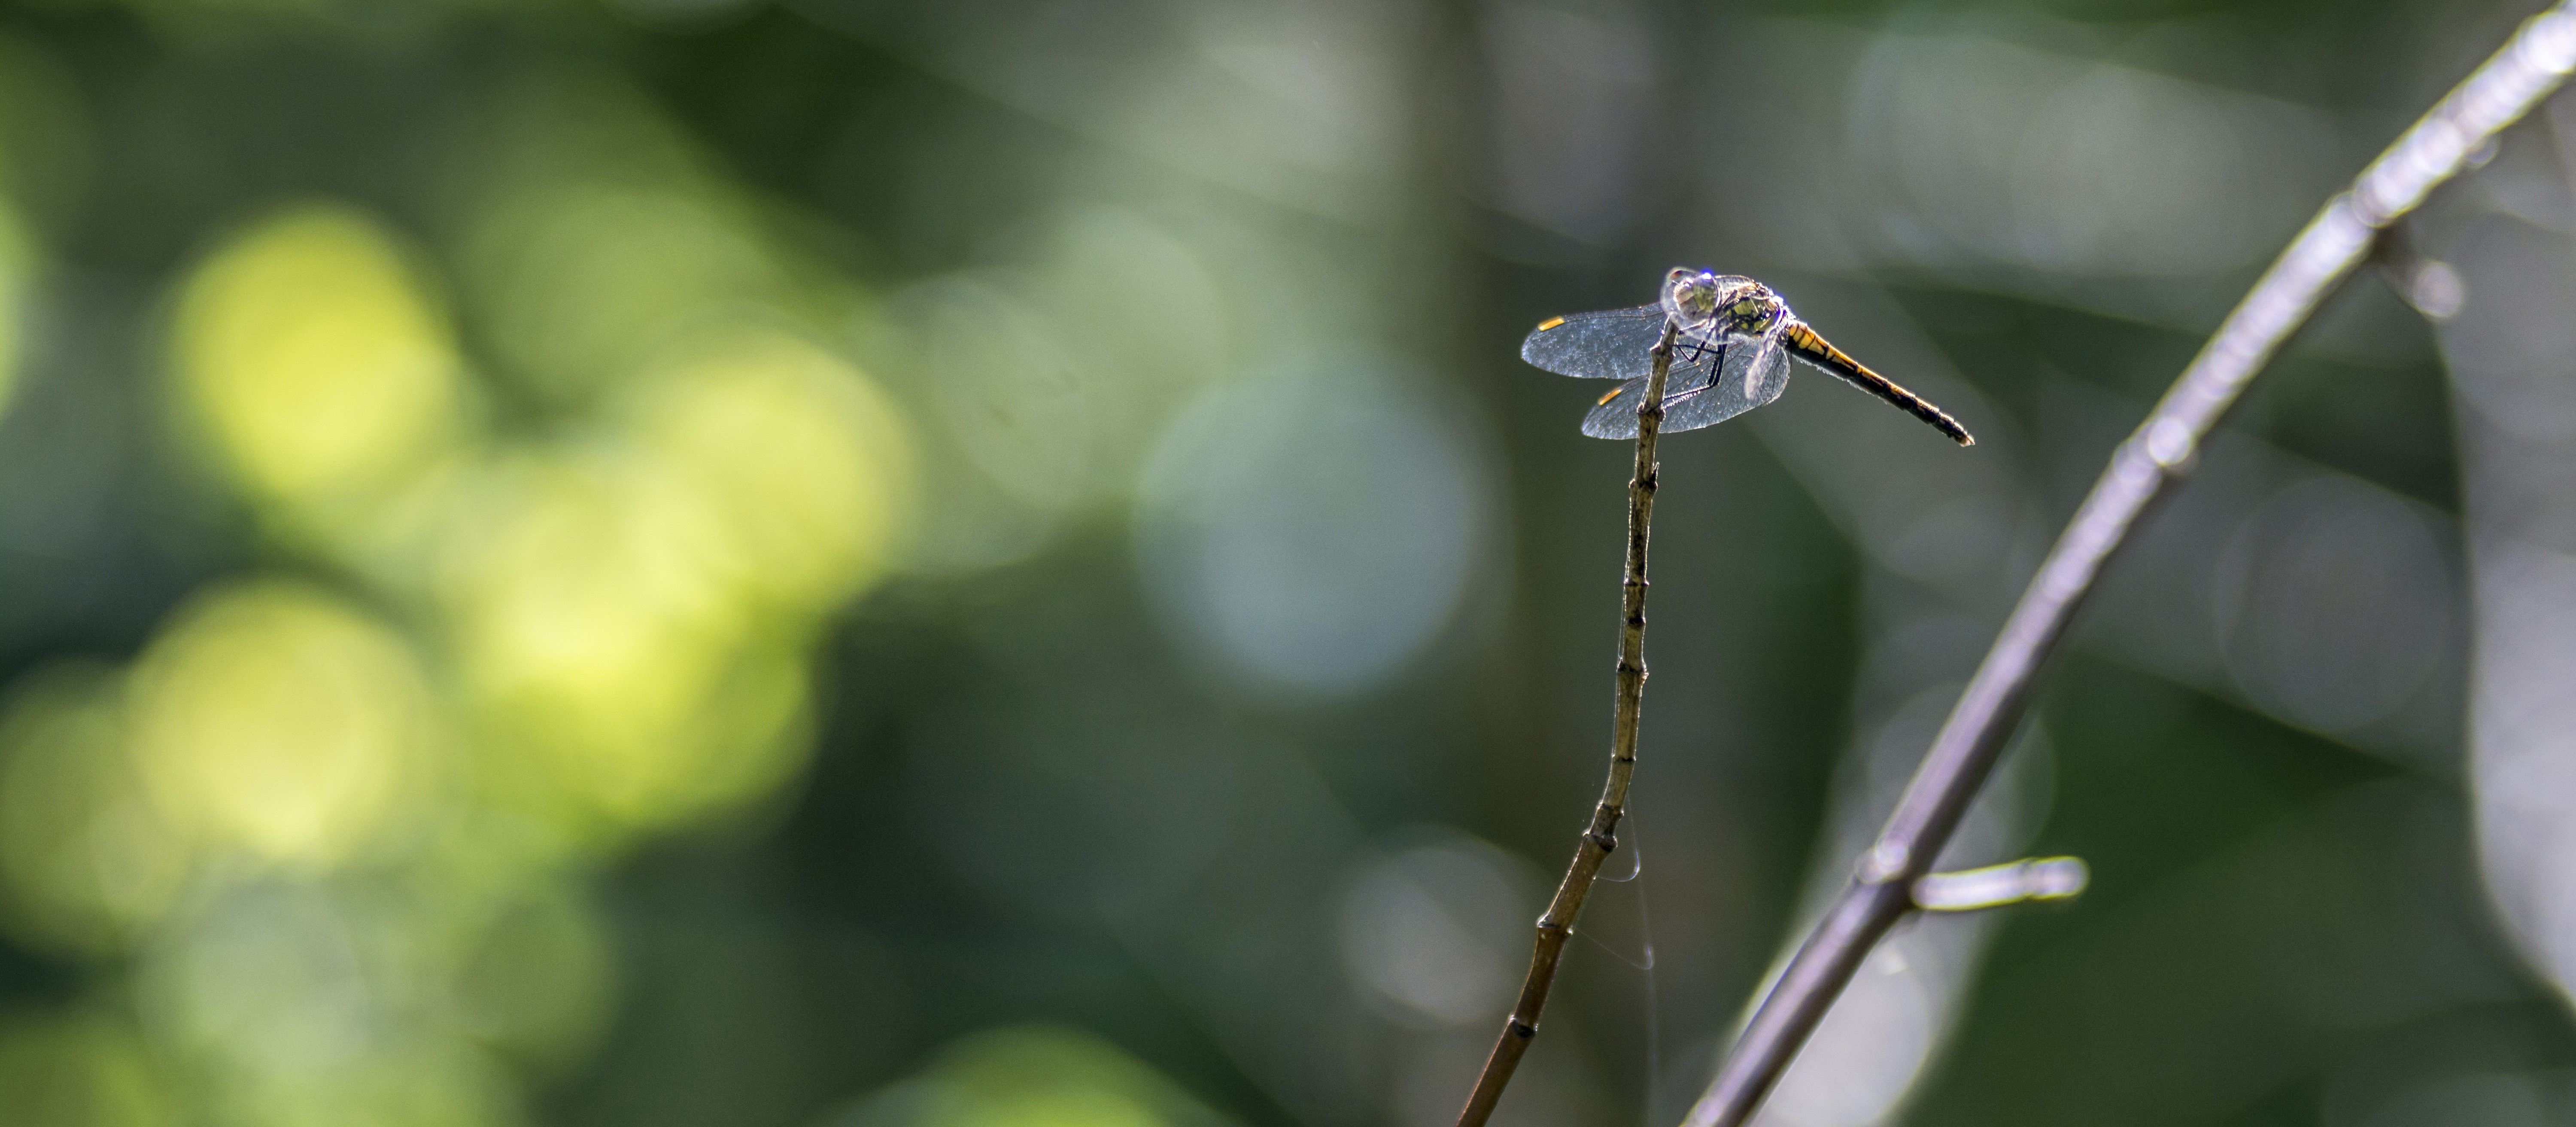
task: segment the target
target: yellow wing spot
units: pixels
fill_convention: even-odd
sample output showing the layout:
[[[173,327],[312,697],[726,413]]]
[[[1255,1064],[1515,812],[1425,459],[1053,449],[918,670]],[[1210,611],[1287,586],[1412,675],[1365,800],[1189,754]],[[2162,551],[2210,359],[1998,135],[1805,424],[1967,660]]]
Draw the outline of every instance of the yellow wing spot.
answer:
[[[1623,387],[1614,389],[1600,397],[1596,402],[1596,406],[1606,405],[1619,396],[1626,389]]]
[[[1534,331],[1546,331],[1559,326],[1565,323],[1565,317],[1559,316],[1550,318],[1540,323]]]

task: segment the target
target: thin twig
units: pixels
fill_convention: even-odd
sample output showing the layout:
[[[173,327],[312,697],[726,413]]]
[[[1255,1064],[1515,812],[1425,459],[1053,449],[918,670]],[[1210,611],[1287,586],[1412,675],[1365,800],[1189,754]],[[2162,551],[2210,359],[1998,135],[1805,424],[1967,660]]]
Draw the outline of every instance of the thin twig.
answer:
[[[1657,485],[1656,440],[1664,414],[1663,401],[1678,324],[1668,320],[1661,338],[1651,351],[1651,369],[1639,408],[1634,470],[1629,489],[1628,530],[1611,761],[1605,788],[1557,892],[1538,922],[1533,956],[1518,1000],[1457,1120],[1457,1127],[1484,1127],[1538,1029],[1538,1023],[1564,949],[1601,866],[1617,845],[1615,830],[1624,813],[1633,774],[1643,686],[1648,672],[1643,657],[1649,528]]]
[[[1875,944],[1913,905],[1909,891],[1940,853],[2025,712],[2038,673],[2065,633],[2068,622],[2151,501],[2191,469],[2195,451],[2257,372],[2366,256],[2378,232],[2411,210],[2487,141],[2559,86],[2576,63],[2576,0],[2566,0],[2522,25],[2516,36],[2367,168],[2350,191],[2331,200],[2271,266],[2133,435],[2119,447],[2013,611],[1912,780],[1889,823],[1752,1019],[1716,1079],[1687,1117],[1684,1127],[1740,1127],[1760,1104]]]

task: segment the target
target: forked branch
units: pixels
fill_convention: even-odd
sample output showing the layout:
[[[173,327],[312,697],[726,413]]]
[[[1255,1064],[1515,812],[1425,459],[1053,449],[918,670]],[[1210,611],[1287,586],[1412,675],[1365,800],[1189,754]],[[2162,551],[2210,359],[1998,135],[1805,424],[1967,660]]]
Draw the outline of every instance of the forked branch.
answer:
[[[2576,0],[2565,0],[2524,24],[2511,40],[2365,170],[2351,190],[2332,199],[2264,274],[2132,436],[2121,445],[2030,583],[1915,774],[1890,821],[1753,1017],[1711,1087],[1689,1113],[1684,1127],[1741,1127],[1758,1107],[1876,943],[1915,903],[1912,890],[1945,846],[2027,708],[2038,674],[2065,634],[2068,623],[2150,503],[2192,468],[2195,452],[2252,378],[2367,255],[2378,233],[2420,204],[2433,187],[2457,173],[2482,146],[2562,84],[2576,61]]]
[[[1678,325],[1669,320],[1651,354],[1651,369],[1639,408],[1634,470],[1629,490],[1628,533],[1616,681],[1613,749],[1605,788],[1559,888],[1538,923],[1533,955],[1518,999],[1458,1119],[1456,1127],[1484,1127],[1538,1029],[1538,1022],[1567,942],[1602,865],[1616,846],[1615,829],[1623,816],[1633,772],[1646,666],[1643,657],[1649,528],[1657,484],[1655,450]]]

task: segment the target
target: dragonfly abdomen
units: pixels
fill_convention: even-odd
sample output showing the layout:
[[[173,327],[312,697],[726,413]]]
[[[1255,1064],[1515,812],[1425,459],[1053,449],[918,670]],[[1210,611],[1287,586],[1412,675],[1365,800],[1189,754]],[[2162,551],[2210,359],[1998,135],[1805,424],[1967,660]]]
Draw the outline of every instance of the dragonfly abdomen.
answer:
[[[1801,321],[1793,320],[1785,328],[1781,340],[1795,353],[1815,366],[1822,368],[1904,410],[1936,428],[1962,446],[1974,445],[1974,438],[1952,417],[1919,396],[1862,365],[1824,339]]]

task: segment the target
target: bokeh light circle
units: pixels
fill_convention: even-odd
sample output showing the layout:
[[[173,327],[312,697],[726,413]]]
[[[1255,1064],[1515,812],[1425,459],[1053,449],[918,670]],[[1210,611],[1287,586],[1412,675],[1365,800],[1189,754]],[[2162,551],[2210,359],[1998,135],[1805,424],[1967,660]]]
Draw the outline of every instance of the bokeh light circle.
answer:
[[[347,858],[398,814],[397,804],[420,768],[429,736],[428,688],[413,652],[398,634],[372,616],[321,590],[295,583],[262,581],[217,590],[187,608],[138,664],[132,689],[134,751],[153,800],[166,818],[271,861],[329,865]]]
[[[1458,606],[1486,542],[1492,500],[1461,420],[1380,364],[1351,361],[1207,393],[1176,423],[1157,450],[1139,498],[1138,562],[1154,601],[1174,630],[1257,686],[1324,694],[1352,693],[1383,680],[1422,649]]]

